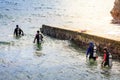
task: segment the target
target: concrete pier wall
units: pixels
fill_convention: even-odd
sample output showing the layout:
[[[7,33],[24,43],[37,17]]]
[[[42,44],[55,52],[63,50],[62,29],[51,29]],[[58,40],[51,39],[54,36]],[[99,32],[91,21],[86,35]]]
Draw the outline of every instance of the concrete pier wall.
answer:
[[[50,26],[46,25],[42,25],[41,32],[46,35],[56,38],[64,40],[70,40],[74,42],[76,44],[82,48],[85,48],[85,50],[88,46],[89,42],[91,42],[91,41],[95,43],[97,47],[97,51],[101,53],[99,54],[103,54],[103,52],[102,52],[104,47],[107,47],[112,54],[113,56],[113,58],[120,59],[120,41],[116,41],[111,39],[108,39],[106,38],[93,35],[91,35],[88,33],[75,31],[75,30],[66,29],[55,27]]]

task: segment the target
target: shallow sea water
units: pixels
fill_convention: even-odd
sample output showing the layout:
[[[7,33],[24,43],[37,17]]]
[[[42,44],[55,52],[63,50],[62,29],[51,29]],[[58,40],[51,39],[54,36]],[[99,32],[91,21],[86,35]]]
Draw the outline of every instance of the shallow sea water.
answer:
[[[16,0],[0,0],[0,80],[118,80],[120,79],[119,74],[120,76],[120,63],[117,61],[113,61],[113,65],[112,69],[102,69],[100,64],[101,64],[102,59],[100,56],[98,59],[96,63],[97,64],[90,64],[88,60],[86,59],[85,54],[86,51],[83,49],[81,49],[77,46],[69,41],[65,40],[60,40],[48,37],[49,36],[44,36],[44,40],[40,47],[38,48],[36,44],[33,44],[33,42],[34,36],[36,32],[42,25],[43,24],[45,24],[63,27],[70,27],[76,29],[85,29],[89,31],[97,30],[99,28],[95,25],[102,26],[100,29],[101,30],[107,34],[115,36],[119,38],[119,25],[110,24],[111,17],[110,16],[108,12],[111,10],[114,0],[106,0],[105,2],[102,0],[98,0],[97,2],[94,0],[88,2],[88,0],[51,0]],[[13,31],[15,27],[16,23],[17,24],[22,28],[26,35],[22,37],[17,39],[13,36]],[[109,29],[114,31],[110,31],[103,27],[104,26],[110,26]],[[98,31],[98,35],[102,32]],[[107,3],[105,7],[104,4]],[[98,14],[95,13],[97,12]]]

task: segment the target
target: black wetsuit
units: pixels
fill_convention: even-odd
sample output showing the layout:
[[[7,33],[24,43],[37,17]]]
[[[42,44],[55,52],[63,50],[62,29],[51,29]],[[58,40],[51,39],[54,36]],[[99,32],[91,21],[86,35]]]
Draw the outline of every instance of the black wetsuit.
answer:
[[[15,28],[14,33],[17,37],[18,36],[24,35],[23,31],[19,28]]]
[[[36,34],[35,40],[36,38],[37,40],[37,44],[40,44],[41,40],[42,42],[43,36],[40,34]]]
[[[90,54],[89,59],[94,59],[95,60],[93,56],[93,51],[94,51],[93,47],[88,48],[90,49],[89,52]]]
[[[104,64],[104,66],[108,65],[109,67],[109,53],[107,51],[106,56],[106,60]]]

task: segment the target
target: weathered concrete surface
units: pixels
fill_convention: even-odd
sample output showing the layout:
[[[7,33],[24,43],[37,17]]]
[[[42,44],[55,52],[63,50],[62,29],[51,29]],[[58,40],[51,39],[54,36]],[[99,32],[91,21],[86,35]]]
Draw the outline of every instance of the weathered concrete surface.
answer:
[[[120,23],[120,0],[115,0],[113,10],[112,8],[111,14],[113,18],[113,23]]]
[[[56,27],[52,27],[47,25],[43,25],[41,29],[41,31],[42,33],[52,37],[64,40],[70,40],[77,44],[78,45],[82,48],[87,48],[89,42],[94,41],[92,42],[96,43],[98,51],[102,54],[103,53],[102,51],[104,47],[108,47],[108,48],[112,54],[113,55],[113,59],[114,58],[120,59],[120,41],[115,41],[117,40],[108,39],[103,37],[95,36],[97,35],[92,35],[83,31],[79,32],[75,30],[65,29]]]

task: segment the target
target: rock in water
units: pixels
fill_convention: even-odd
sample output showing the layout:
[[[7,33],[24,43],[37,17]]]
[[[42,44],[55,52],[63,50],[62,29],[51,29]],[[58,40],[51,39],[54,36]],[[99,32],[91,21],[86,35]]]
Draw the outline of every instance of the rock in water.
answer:
[[[113,18],[112,23],[120,23],[120,0],[115,0],[113,9],[111,10],[111,14]]]

